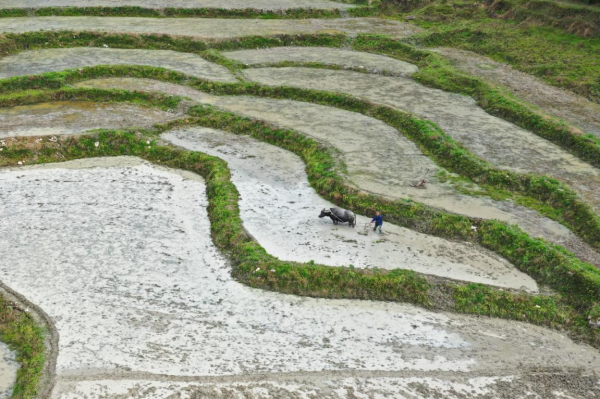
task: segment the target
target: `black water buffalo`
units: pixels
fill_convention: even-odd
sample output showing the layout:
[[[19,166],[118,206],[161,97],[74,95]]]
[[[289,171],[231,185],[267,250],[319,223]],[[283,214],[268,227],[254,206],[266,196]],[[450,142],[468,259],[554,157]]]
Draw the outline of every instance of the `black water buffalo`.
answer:
[[[356,215],[351,211],[340,208],[332,208],[328,209],[323,209],[320,214],[318,218],[322,218],[326,216],[330,217],[335,225],[339,223],[348,223],[350,227],[355,227],[356,223]]]

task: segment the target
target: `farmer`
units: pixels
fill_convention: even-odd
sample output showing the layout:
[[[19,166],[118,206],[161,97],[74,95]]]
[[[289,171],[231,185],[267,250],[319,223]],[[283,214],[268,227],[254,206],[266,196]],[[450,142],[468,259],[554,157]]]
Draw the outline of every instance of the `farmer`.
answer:
[[[374,226],[373,231],[375,231],[378,229],[379,229],[379,233],[382,234],[383,216],[379,213],[381,212],[377,211],[376,214],[372,220],[371,223],[372,225],[374,222]]]

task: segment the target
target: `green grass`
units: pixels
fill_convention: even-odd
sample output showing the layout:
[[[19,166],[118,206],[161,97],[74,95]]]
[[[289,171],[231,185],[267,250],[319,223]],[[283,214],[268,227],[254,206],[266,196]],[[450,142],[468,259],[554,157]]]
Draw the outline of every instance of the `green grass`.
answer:
[[[517,8],[523,11],[520,0],[500,1],[493,2],[494,14],[503,13],[503,19],[490,18],[491,10],[484,8],[482,4],[456,0],[452,1],[438,0],[409,13],[417,18],[413,22],[428,31],[407,40],[420,45],[436,47],[443,46],[458,48],[475,52],[511,65],[517,69],[538,77],[552,85],[572,91],[596,102],[600,102],[600,11],[600,7],[588,7],[594,11],[586,10],[584,6],[569,5],[570,9],[577,9],[585,20],[578,23],[566,19],[560,13],[553,17],[551,12],[542,8],[550,5],[561,9],[566,6],[561,3],[546,1],[526,1],[529,13],[517,12]],[[535,10],[539,8],[538,14],[547,18],[558,20],[560,24],[549,21],[543,23],[529,15]],[[391,13],[391,18],[403,19],[409,14]],[[587,37],[568,32],[569,28],[575,32],[583,34],[587,32]]]
[[[32,399],[37,397],[38,388],[46,359],[45,332],[29,314],[0,295],[0,341],[6,344],[17,353],[17,360],[20,365],[15,386],[14,386],[12,398],[17,399]]]
[[[458,48],[475,52],[514,66],[517,69],[538,77],[552,85],[572,91],[600,104],[600,39],[584,38],[550,27],[522,26],[506,21],[491,20],[477,25],[460,26],[460,24],[441,27],[435,32],[424,35],[419,42],[427,46],[437,47],[444,46]]]

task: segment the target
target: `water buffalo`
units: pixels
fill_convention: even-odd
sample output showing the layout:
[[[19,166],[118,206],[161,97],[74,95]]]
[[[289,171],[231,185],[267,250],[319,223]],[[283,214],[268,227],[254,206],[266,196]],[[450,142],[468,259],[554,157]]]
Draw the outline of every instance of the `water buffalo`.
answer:
[[[322,218],[326,216],[330,217],[335,225],[339,223],[348,223],[350,227],[355,227],[356,223],[356,215],[351,211],[340,208],[332,208],[328,209],[323,209],[320,214],[318,218]]]

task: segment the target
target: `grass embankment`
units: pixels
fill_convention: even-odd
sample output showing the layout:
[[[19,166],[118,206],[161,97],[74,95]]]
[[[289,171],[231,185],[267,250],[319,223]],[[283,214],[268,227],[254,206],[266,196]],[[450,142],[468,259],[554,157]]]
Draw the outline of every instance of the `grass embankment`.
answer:
[[[539,115],[524,105],[481,80],[457,71],[440,55],[417,49],[400,41],[372,35],[360,35],[353,43],[353,50],[366,51],[388,56],[417,64],[421,69],[414,77],[424,84],[448,91],[457,92],[474,97],[483,108],[490,113],[514,123],[551,141],[596,166],[600,166],[600,139],[590,134],[583,134],[558,121]],[[225,66],[235,74],[245,66],[241,63],[224,58],[219,51],[287,46],[301,46],[342,47],[346,42],[345,35],[304,35],[265,37],[249,37],[223,42],[200,42],[191,39],[152,35],[143,36],[91,33],[51,32],[36,32],[23,34],[10,34],[0,39],[0,56],[5,56],[29,49],[98,46],[108,45],[113,48],[164,49],[198,54],[207,59]],[[2,91],[13,90],[4,83]],[[304,64],[308,66],[322,66],[315,64]],[[27,87],[35,87],[35,83]],[[17,91],[23,88],[15,87]]]
[[[31,315],[19,306],[6,299],[0,293],[0,341],[6,344],[17,353],[17,360],[20,365],[15,386],[11,397],[17,399],[32,399],[37,397],[38,389],[46,360],[45,334],[44,329],[38,325]]]
[[[419,144],[426,154],[431,157],[440,165],[479,184],[516,194],[524,203],[557,220],[564,224],[595,248],[600,248],[600,218],[573,190],[556,180],[543,176],[528,174],[521,174],[496,168],[467,151],[457,142],[431,122],[418,119],[412,115],[386,106],[382,106],[346,95],[293,88],[268,87],[246,82],[234,83],[217,83],[187,76],[181,73],[151,67],[117,66],[111,67],[99,66],[32,77],[16,78],[0,81],[0,92],[36,87],[57,88],[80,81],[96,78],[122,76],[153,79],[188,85],[199,90],[224,95],[251,95],[261,97],[298,100],[331,106],[359,113],[376,118],[403,132],[408,137]]]
[[[600,296],[600,271],[563,250],[542,240],[532,238],[518,228],[498,221],[480,221],[430,208],[419,203],[387,200],[349,187],[339,173],[335,157],[316,141],[289,129],[279,129],[263,122],[244,118],[209,107],[196,106],[190,109],[188,118],[158,126],[153,135],[183,125],[200,125],[224,130],[237,134],[245,134],[296,153],[305,161],[311,185],[324,197],[339,205],[367,215],[378,209],[385,213],[387,220],[428,234],[454,239],[471,241],[490,249],[506,258],[541,284],[551,286],[558,294],[550,296],[516,293],[480,284],[464,284],[438,277],[432,278],[407,270],[367,270],[280,261],[270,255],[244,231],[239,214],[237,190],[229,180],[229,173],[224,162],[208,156],[146,144],[146,138],[136,138],[135,134],[103,132],[95,137],[61,139],[60,146],[52,142],[37,143],[28,138],[35,148],[14,144],[0,154],[0,165],[14,165],[18,160],[27,163],[52,162],[84,157],[122,155],[135,155],[165,165],[189,170],[201,174],[209,180],[210,214],[213,237],[218,247],[228,255],[234,266],[233,273],[236,279],[251,286],[293,294],[332,298],[353,298],[409,302],[426,307],[526,321],[537,324],[568,329],[599,345],[600,334],[589,326],[587,316],[596,315]],[[140,101],[140,93],[109,90],[105,97],[117,93],[123,100],[129,93],[134,101]],[[80,100],[89,94],[97,100],[100,90],[80,90]],[[210,179],[220,175],[218,184],[213,186]],[[207,167],[199,159],[211,160]],[[92,146],[98,140],[99,147]]]

